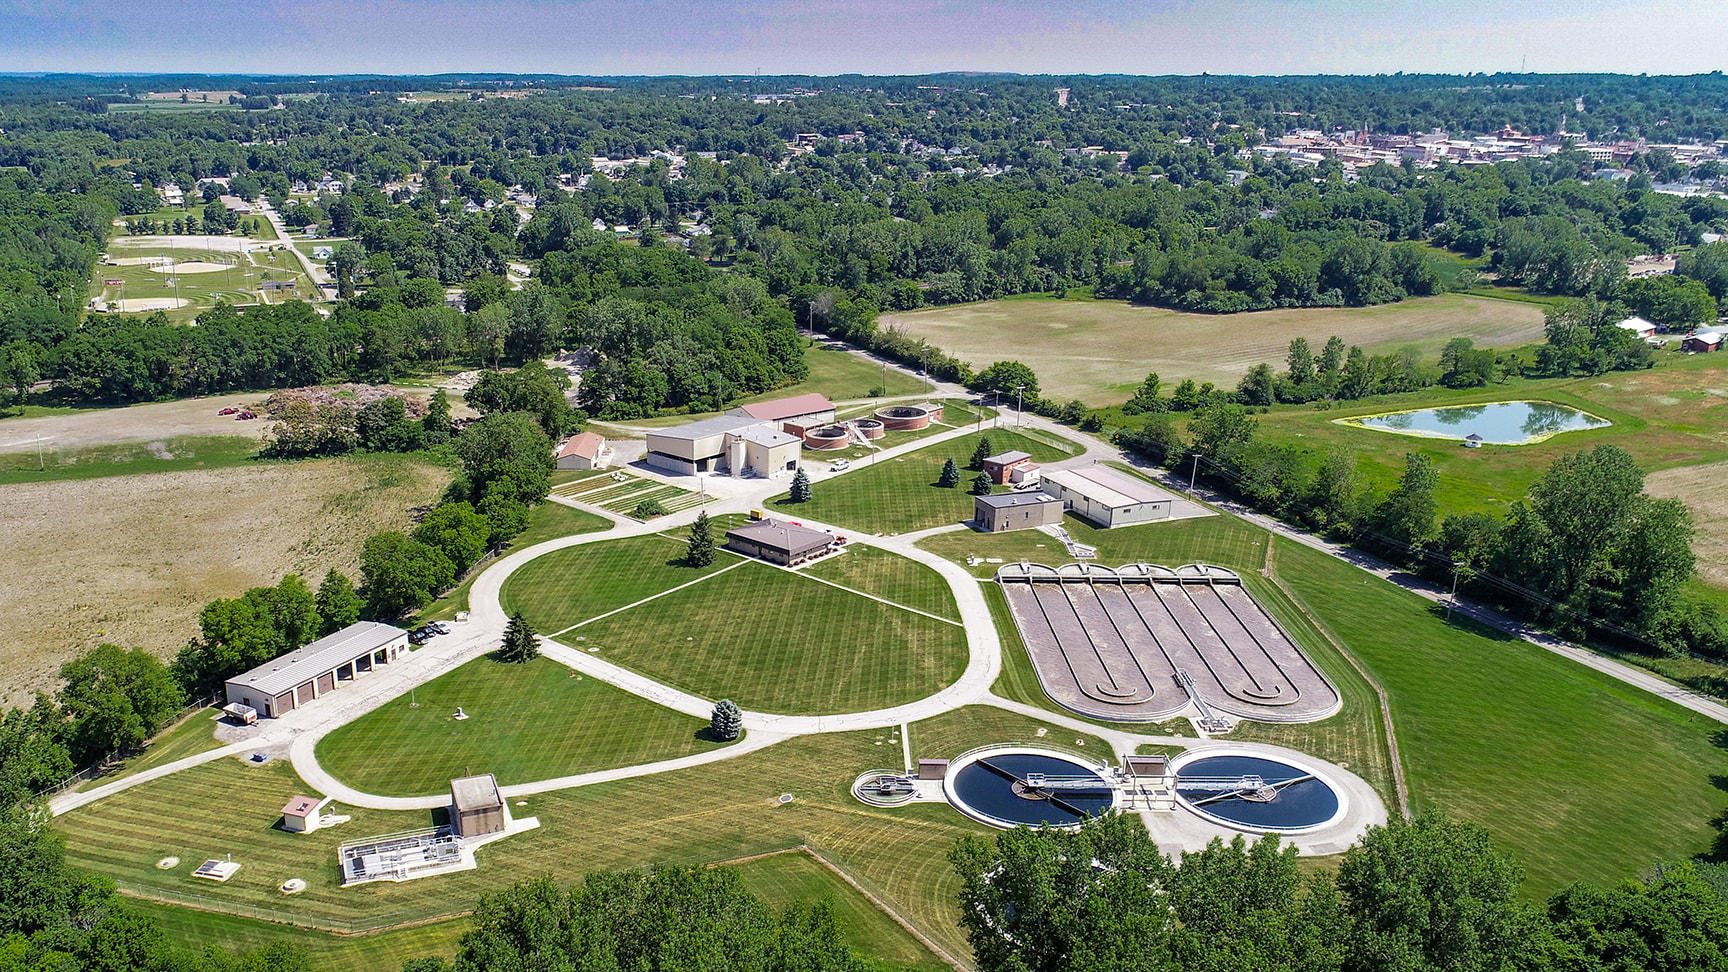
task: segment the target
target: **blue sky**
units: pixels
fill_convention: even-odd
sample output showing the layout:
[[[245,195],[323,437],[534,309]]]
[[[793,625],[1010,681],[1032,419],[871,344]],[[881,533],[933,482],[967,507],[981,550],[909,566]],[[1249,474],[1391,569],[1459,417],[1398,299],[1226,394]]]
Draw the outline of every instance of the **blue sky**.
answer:
[[[583,74],[918,73],[949,70],[1134,74],[1461,72],[1509,70],[1683,74],[1728,68],[1728,2],[1705,0],[1011,0],[993,3],[925,0],[307,0],[0,0],[0,70],[354,73],[501,71]]]

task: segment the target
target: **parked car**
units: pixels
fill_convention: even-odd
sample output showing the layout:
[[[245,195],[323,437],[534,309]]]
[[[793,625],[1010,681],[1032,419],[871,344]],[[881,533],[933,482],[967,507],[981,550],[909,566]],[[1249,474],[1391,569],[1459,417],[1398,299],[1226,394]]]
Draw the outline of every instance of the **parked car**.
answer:
[[[831,463],[831,472],[838,472],[844,471],[849,468],[850,464],[849,460],[843,459],[838,459]]]
[[[429,640],[429,636],[417,629],[409,633],[408,640],[411,645],[421,645]]]
[[[236,416],[236,420],[249,420],[256,419],[257,417],[256,413],[248,410],[246,411],[240,411]]]
[[[432,623],[426,626],[438,634],[446,635],[451,633],[451,627],[445,622],[440,621]]]
[[[235,414],[241,411],[238,407],[227,407],[220,410],[218,414],[221,415],[228,415]]]

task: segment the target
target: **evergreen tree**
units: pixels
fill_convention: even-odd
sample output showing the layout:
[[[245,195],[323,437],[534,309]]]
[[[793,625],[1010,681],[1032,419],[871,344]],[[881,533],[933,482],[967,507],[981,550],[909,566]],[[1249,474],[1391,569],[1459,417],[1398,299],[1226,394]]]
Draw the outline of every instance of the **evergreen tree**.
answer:
[[[976,496],[989,495],[992,491],[993,483],[989,475],[984,472],[979,472],[972,482],[970,490],[971,494]]]
[[[686,559],[688,564],[695,567],[706,567],[714,561],[715,549],[710,522],[704,511],[699,513],[689,532],[688,550]]]
[[[718,740],[729,741],[737,739],[742,729],[742,717],[740,708],[731,699],[721,699],[713,708],[710,730],[713,737]]]
[[[812,497],[811,483],[805,471],[799,467],[792,481],[789,492],[789,502],[800,503],[808,502]]]
[[[951,456],[945,462],[940,474],[937,485],[944,488],[953,488],[959,485],[960,479],[960,474],[957,464]]]
[[[518,664],[525,663],[539,656],[539,651],[534,633],[523,615],[518,611],[510,616],[499,654],[501,661]]]
[[[443,388],[439,388],[432,394],[427,413],[422,420],[425,435],[424,440],[427,445],[434,446],[448,442],[452,431],[451,411],[447,393]]]
[[[980,439],[977,447],[974,452],[970,462],[970,468],[976,469],[981,468],[983,460],[993,454],[993,449],[989,437],[985,436]]]

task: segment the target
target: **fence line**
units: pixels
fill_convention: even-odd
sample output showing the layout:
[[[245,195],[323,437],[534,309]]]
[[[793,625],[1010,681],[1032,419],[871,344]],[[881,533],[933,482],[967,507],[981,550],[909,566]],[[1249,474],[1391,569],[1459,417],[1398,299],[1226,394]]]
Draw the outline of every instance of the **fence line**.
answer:
[[[67,788],[98,777],[113,766],[118,761],[142,754],[148,749],[149,745],[176,727],[188,717],[209,707],[219,700],[219,696],[211,695],[184,706],[163,729],[150,739],[135,747],[123,747],[112,751],[99,758],[90,765],[55,784],[37,791],[35,795],[39,797],[59,792]]]

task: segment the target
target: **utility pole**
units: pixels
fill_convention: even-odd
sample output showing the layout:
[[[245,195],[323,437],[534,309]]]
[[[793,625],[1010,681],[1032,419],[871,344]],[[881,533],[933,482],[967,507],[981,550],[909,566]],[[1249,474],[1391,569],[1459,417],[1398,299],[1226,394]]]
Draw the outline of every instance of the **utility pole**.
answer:
[[[1017,427],[1023,427],[1023,383],[1017,383],[1015,387],[1017,392]]]
[[[1197,480],[1198,463],[1201,455],[1197,452],[1192,454],[1193,461],[1191,476],[1190,491],[1194,493]]]

